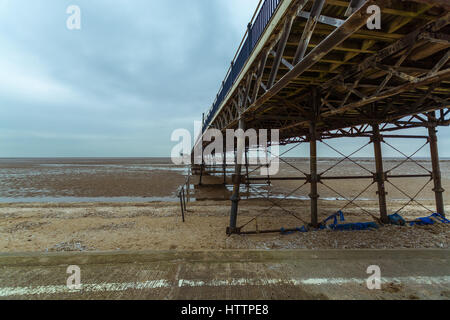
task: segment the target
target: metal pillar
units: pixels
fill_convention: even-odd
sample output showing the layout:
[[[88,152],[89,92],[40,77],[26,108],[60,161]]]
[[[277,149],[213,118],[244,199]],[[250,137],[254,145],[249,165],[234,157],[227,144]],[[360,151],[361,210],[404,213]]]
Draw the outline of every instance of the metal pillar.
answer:
[[[249,173],[249,149],[247,148],[245,148],[245,154],[246,178],[247,195],[247,199],[249,199],[250,190]]]
[[[233,175],[233,184],[234,184],[232,197],[231,200],[232,202],[230,220],[230,225],[227,229],[227,234],[229,235],[239,233],[237,226],[238,206],[240,199],[240,186],[242,178],[241,174],[242,168],[242,157],[245,152],[245,139],[244,142],[244,149],[240,151],[239,144],[239,138],[238,140],[238,144],[236,147],[236,151],[235,156],[236,160],[235,171],[235,175]],[[245,131],[245,124],[242,118],[239,121],[239,129]]]
[[[201,162],[200,171],[199,186],[202,186],[202,182],[204,166],[204,155],[203,142],[203,138],[201,142]],[[202,134],[203,134],[205,130],[204,131],[205,123],[205,113],[203,113],[202,116]]]
[[[227,155],[226,144],[223,151],[223,184],[226,185],[227,183],[226,176],[227,164],[226,153]]]
[[[317,228],[318,226],[318,201],[319,197],[318,190],[318,186],[319,178],[317,172],[317,139],[316,124],[313,122],[311,122],[310,127],[310,177],[311,191],[309,196],[311,200],[311,226]]]
[[[434,187],[433,191],[435,192],[436,203],[437,213],[441,214],[445,216],[445,206],[443,196],[443,194],[445,191],[442,186],[442,177],[440,167],[439,155],[438,144],[437,132],[436,127],[437,127],[435,113],[430,113],[428,116],[430,124],[428,128],[431,155],[433,175]]]
[[[200,174],[199,185],[202,186],[203,175],[204,167],[203,158],[202,161],[202,165],[200,167]]]
[[[385,187],[386,176],[384,170],[383,162],[382,151],[381,145],[382,139],[380,132],[379,125],[377,124],[372,125],[373,130],[373,134],[372,141],[374,145],[374,149],[376,166],[376,177],[375,177],[378,187],[377,193],[379,198],[379,202],[380,214],[382,223],[388,223],[389,221],[388,217],[387,208],[386,195],[387,195]]]

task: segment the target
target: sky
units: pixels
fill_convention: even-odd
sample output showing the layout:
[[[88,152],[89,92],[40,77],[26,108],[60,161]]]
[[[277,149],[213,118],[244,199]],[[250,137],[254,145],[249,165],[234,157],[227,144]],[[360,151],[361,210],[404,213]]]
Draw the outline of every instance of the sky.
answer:
[[[259,0],[92,0],[0,0],[0,157],[167,157],[176,144],[170,140],[173,130],[184,128],[193,131],[194,121],[200,121],[202,113],[207,111],[212,103]],[[71,4],[81,8],[81,30],[69,30],[65,24],[70,15],[65,12]],[[440,143],[442,156],[450,157],[450,130],[442,129]],[[352,152],[356,146],[353,141],[347,141],[343,152]],[[412,143],[399,142],[409,151],[415,151]]]

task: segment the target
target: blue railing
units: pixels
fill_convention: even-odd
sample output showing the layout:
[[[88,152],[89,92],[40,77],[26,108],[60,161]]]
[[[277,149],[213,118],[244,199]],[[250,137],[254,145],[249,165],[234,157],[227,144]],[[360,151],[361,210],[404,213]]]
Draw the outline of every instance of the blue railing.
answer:
[[[250,24],[239,52],[233,61],[230,68],[227,73],[224,81],[209,112],[205,118],[205,123],[203,128],[203,132],[208,128],[219,109],[220,106],[232,87],[250,56],[252,52],[266,28],[268,24],[282,0],[265,0],[252,24]]]

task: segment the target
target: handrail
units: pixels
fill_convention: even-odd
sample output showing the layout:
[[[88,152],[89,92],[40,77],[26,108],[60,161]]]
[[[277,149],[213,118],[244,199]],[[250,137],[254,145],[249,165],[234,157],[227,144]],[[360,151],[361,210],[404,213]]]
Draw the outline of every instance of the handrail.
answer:
[[[180,199],[181,211],[183,224],[185,221],[185,214],[187,211],[187,202],[190,202],[191,199],[190,194],[190,190],[191,184],[190,180],[191,176],[191,167],[188,167],[188,172],[187,176],[183,185],[178,188],[178,194],[177,194]]]
[[[225,98],[231,89],[237,78],[241,72],[259,40],[277,9],[282,0],[264,0],[260,0],[254,14],[234,57],[224,79],[214,102],[205,119],[203,126],[203,133],[211,123],[219,108]]]

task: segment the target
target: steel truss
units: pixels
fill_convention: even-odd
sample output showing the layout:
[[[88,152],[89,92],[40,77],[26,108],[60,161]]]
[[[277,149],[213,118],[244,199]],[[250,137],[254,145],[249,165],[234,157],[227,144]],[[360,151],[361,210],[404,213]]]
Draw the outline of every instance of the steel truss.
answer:
[[[443,196],[444,191],[442,187],[436,131],[438,126],[448,125],[449,119],[445,117],[450,111],[446,109],[438,112],[432,112],[405,119],[400,127],[395,123],[373,124],[369,126],[340,129],[333,132],[313,133],[305,137],[299,142],[293,142],[293,146],[275,159],[298,172],[298,176],[280,177],[276,176],[262,177],[253,175],[262,165],[250,170],[246,161],[245,174],[236,174],[232,176],[235,187],[234,198],[235,206],[240,201],[238,189],[244,185],[252,191],[255,196],[268,202],[268,208],[240,226],[237,225],[237,214],[231,222],[236,222],[236,227],[227,228],[227,234],[241,234],[278,233],[281,229],[267,230],[258,230],[258,219],[275,208],[281,209],[284,214],[294,217],[302,224],[310,228],[319,228],[325,221],[319,221],[319,204],[320,196],[317,190],[319,185],[330,191],[344,201],[343,205],[335,211],[342,211],[351,206],[355,207],[378,223],[383,224],[389,223],[388,217],[389,213],[402,213],[404,209],[413,204],[430,213],[438,212],[445,215],[445,210]],[[306,221],[295,212],[283,206],[284,202],[301,190],[305,190],[309,187],[309,201],[297,200],[300,202],[309,203],[311,207],[311,221]],[[274,182],[276,181],[298,181],[299,185],[279,199],[272,198],[270,192],[266,194],[253,186],[265,182]],[[303,145],[310,145],[310,171],[306,172],[285,160],[282,156]],[[350,137],[367,138],[368,142],[358,148],[347,156],[327,142],[331,139],[344,138]],[[351,197],[345,196],[342,192],[331,186],[329,181],[338,181],[370,180],[369,184]],[[317,168],[317,146],[320,143],[341,156],[333,165],[320,172]],[[372,186],[377,186],[377,191],[380,215],[375,214],[357,203]],[[369,146],[373,146],[376,169],[371,170],[352,158],[361,151]],[[425,141],[414,153],[407,155],[391,142],[396,139],[412,139]],[[345,161],[349,161],[367,174],[361,175],[329,175],[330,172]],[[393,188],[408,199],[398,208],[392,211],[387,200],[386,184]],[[426,179],[426,183],[418,186],[418,190],[413,194],[409,194],[396,184],[397,179]],[[391,168],[385,169],[381,145],[394,151],[404,159]],[[423,191],[428,188],[430,184],[434,186],[433,190],[436,197],[436,208],[432,209],[418,200]],[[432,170],[427,168],[413,157],[426,148],[430,147]],[[420,174],[395,174],[394,171],[408,163],[414,163],[424,171]],[[428,135],[392,134],[393,130],[405,130],[419,127],[428,128]],[[254,222],[257,230],[247,230]],[[286,232],[298,230],[298,226],[294,228],[285,229]]]
[[[327,140],[345,137],[366,137],[374,147],[374,157],[376,161],[376,172],[370,173],[377,188],[380,207],[379,221],[387,223],[386,184],[391,184],[395,177],[388,175],[384,169],[381,147],[387,140],[397,137],[422,139],[426,137],[393,135],[395,131],[412,128],[427,127],[429,131],[426,140],[430,147],[433,166],[432,176],[438,212],[444,214],[443,195],[437,145],[436,127],[449,125],[450,60],[450,17],[448,0],[414,0],[408,1],[362,0],[358,1],[318,0],[284,0],[274,12],[272,23],[263,34],[238,75],[233,75],[234,81],[222,102],[207,118],[203,128],[214,128],[224,132],[228,129],[280,129],[281,144],[306,143],[310,144],[310,172],[300,179],[310,186],[311,226],[318,227],[318,195],[317,186],[326,182],[326,178],[317,172],[317,144]],[[252,186],[242,174],[242,165],[236,165],[230,224],[228,234],[243,232],[237,224],[240,187],[241,183]],[[371,14],[367,9],[375,4],[381,8],[385,22],[382,30],[367,30],[366,23]],[[409,199],[414,203],[417,196],[408,194]],[[347,179],[350,177],[335,177],[335,179]],[[203,139],[198,140],[204,148]]]

